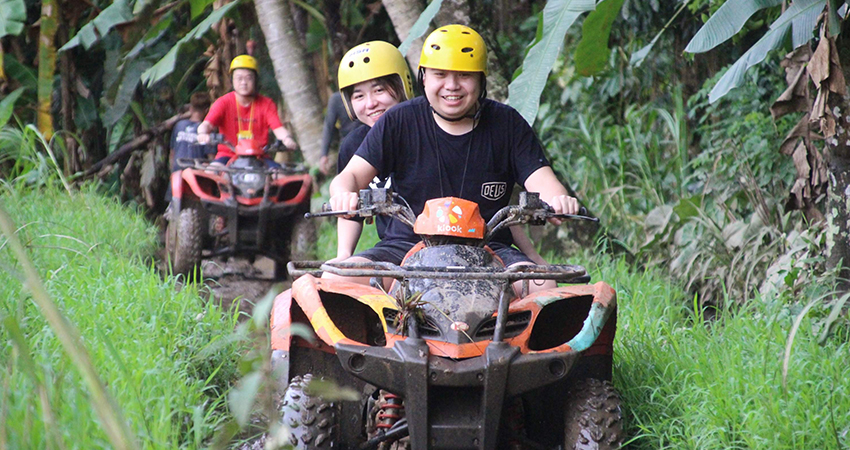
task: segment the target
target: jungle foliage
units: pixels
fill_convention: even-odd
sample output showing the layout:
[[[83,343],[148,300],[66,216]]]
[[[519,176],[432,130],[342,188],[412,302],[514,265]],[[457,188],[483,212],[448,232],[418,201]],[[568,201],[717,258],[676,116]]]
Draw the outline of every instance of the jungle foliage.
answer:
[[[838,406],[846,388],[847,297],[839,292],[847,277],[839,254],[830,250],[850,242],[841,227],[848,222],[843,184],[850,172],[840,167],[850,141],[844,77],[850,58],[843,32],[848,5],[842,0],[698,0],[667,2],[656,0],[481,0],[472,2],[439,2],[442,9],[468,3],[472,26],[485,32],[497,72],[510,82],[508,100],[535,127],[556,170],[594,215],[602,219],[603,229],[583,250],[567,253],[574,235],[558,230],[558,245],[542,249],[552,262],[589,257],[596,275],[615,284],[623,304],[617,373],[629,409],[633,448],[840,448],[846,445],[848,409]],[[39,218],[52,213],[33,198],[50,191],[48,200],[67,195],[91,211],[94,193],[78,183],[98,172],[104,190],[140,204],[150,216],[163,207],[167,134],[150,131],[179,113],[192,91],[228,91],[226,67],[230,57],[257,43],[262,89],[274,98],[280,95],[254,9],[244,0],[216,8],[207,0],[65,3],[55,35],[57,73],[45,72],[39,40],[46,1],[0,0],[0,176],[9,187],[0,196],[7,205],[33,201],[41,211],[12,210],[15,219],[27,223],[19,230],[51,294],[74,313],[71,319],[87,337],[93,322],[71,299],[106,296],[81,290],[82,279],[124,279],[165,308],[176,300],[139,268],[138,249],[108,244],[134,256],[111,265],[135,272],[114,277],[99,266],[62,281],[74,266],[62,258],[89,261],[103,245],[86,230],[58,231]],[[210,314],[233,329],[232,318],[188,293],[177,299],[186,317],[142,310],[136,318],[144,323],[164,319],[186,335],[182,346],[152,337],[171,352],[164,361],[138,356],[148,373],[174,372],[183,377],[167,383],[191,387],[180,392],[125,392],[123,349],[115,341],[91,339],[99,370],[130,422],[146,424],[130,433],[153,448],[225,445],[258,414],[272,417],[261,400],[268,369],[263,346],[263,305],[232,339],[253,347],[239,358],[233,348],[214,352],[213,363],[198,360],[204,337],[228,333],[201,316],[196,328],[191,314]],[[5,300],[0,316],[24,324],[3,326],[3,356],[14,362],[2,382],[26,384],[32,390],[3,400],[0,415],[30,425],[30,435],[10,434],[15,443],[63,442],[45,426],[84,394],[67,357],[39,359],[34,371],[23,354],[62,355],[56,340],[31,338],[56,333],[18,294]],[[332,91],[335,66],[345,49],[365,40],[402,41],[380,3],[351,0],[286,0],[321,97]],[[168,417],[147,418],[148,405],[166,411],[160,401],[193,406]],[[28,415],[33,391],[42,397],[42,423]],[[333,227],[327,224],[322,246],[332,255]],[[44,379],[74,386],[70,394],[54,391]],[[45,98],[57,127],[43,128]],[[227,388],[238,376],[243,380],[226,397]],[[41,252],[57,252],[39,266]],[[151,229],[125,236],[151,236]]]

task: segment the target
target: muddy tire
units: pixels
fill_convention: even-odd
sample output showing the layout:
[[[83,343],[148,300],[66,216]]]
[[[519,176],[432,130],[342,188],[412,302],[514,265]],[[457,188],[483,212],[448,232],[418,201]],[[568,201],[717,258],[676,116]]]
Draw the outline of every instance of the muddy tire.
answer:
[[[299,261],[315,260],[317,256],[317,226],[316,221],[307,219],[301,216],[297,216],[294,220],[289,244],[290,252],[290,260]]]
[[[313,396],[306,392],[305,388],[313,378],[309,373],[305,375],[294,377],[288,387],[284,396],[282,408],[283,422],[289,429],[289,442],[297,449],[301,450],[324,449],[334,448],[338,445],[339,423],[338,410],[334,403],[326,402],[319,397]]]
[[[599,450],[620,449],[623,442],[623,425],[619,394],[610,382],[589,378],[577,382],[569,391],[565,408],[565,435],[564,448],[570,450]]]
[[[174,274],[180,274],[189,275],[193,273],[196,267],[200,263],[201,257],[202,239],[200,214],[197,208],[191,206],[181,210],[179,214],[170,220],[166,231],[166,249],[168,253]]]

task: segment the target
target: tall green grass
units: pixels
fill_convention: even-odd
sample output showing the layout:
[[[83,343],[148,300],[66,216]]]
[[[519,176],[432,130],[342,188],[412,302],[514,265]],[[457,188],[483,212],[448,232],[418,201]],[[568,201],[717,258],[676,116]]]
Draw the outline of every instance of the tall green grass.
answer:
[[[235,328],[235,315],[201,299],[197,286],[189,284],[178,291],[175,278],[162,279],[153,268],[150,258],[156,247],[156,230],[142,219],[142,214],[86,188],[72,196],[57,189],[19,190],[7,186],[0,191],[0,203],[17,225],[16,235],[24,245],[45,286],[47,293],[68,321],[77,328],[97,372],[142,448],[202,448],[224,417],[224,395],[236,373],[235,364],[239,349],[227,340]],[[0,402],[0,448],[112,448],[92,405],[93,397],[49,325],[21,283],[21,269],[3,237],[0,246],[0,317],[8,326],[0,327],[0,385],[5,387]],[[25,347],[12,344],[11,334],[19,328]]]
[[[320,221],[319,232],[318,250],[317,255],[320,260],[328,260],[336,257],[337,251],[337,234],[336,227],[337,219],[331,218]],[[379,240],[376,229],[375,224],[364,224],[363,230],[354,253],[360,252],[373,247]]]
[[[607,280],[618,292],[618,328],[615,346],[615,385],[621,390],[632,449],[770,449],[846,449],[850,443],[850,403],[846,400],[850,391],[850,347],[846,320],[824,345],[819,345],[820,322],[815,315],[803,317],[801,327],[793,341],[786,388],[782,381],[783,356],[792,325],[800,310],[769,299],[760,298],[734,313],[722,310],[714,321],[705,320],[695,302],[687,302],[687,295],[658,272],[637,270],[621,261],[600,257],[586,262],[594,280]]]

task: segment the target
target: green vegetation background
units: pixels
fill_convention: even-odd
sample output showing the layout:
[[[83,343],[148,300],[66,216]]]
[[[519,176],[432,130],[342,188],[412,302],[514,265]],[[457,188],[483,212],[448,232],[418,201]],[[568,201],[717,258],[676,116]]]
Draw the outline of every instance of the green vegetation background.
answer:
[[[799,307],[758,300],[733,314],[723,311],[716,320],[708,321],[683,290],[654,269],[642,270],[619,259],[585,253],[571,262],[585,262],[595,280],[606,280],[617,289],[620,308],[616,352],[615,384],[622,391],[632,448],[709,449],[750,448],[755,449],[846,448],[850,416],[847,330],[842,328],[821,346],[818,317],[804,317],[793,344],[785,386],[782,380],[783,353]],[[175,278],[162,279],[151,264],[157,233],[137,211],[87,188],[71,196],[57,188],[17,189],[7,187],[2,190],[2,206],[15,218],[20,236],[53,298],[70,321],[79,328],[96,367],[144,448],[207,448],[217,427],[229,416],[223,397],[234,381],[241,348],[233,344],[235,317],[205,301],[193,284],[177,291]],[[65,448],[109,448],[93,412],[88,392],[16,275],[19,269],[4,240],[0,246],[4,270],[0,271],[0,316],[13,318],[24,332],[35,366],[25,367],[5,328],[0,331],[0,385],[4,386],[0,407],[3,443],[8,448],[47,448],[60,441]],[[44,383],[54,424],[42,420],[44,405],[36,396],[35,383]]]

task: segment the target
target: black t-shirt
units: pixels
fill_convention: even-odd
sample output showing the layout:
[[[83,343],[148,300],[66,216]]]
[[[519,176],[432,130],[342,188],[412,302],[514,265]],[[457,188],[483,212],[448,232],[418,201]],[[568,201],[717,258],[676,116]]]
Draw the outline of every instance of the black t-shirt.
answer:
[[[215,154],[216,150],[215,146],[211,145],[201,145],[197,144],[197,132],[200,122],[195,122],[188,119],[182,119],[176,123],[173,128],[171,140],[171,148],[174,152],[175,161],[171,161],[172,172],[182,170],[177,164],[176,160],[182,158],[192,158],[197,159],[204,158],[208,155]]]
[[[396,106],[385,113],[371,129],[356,153],[377,169],[380,179],[392,174],[394,191],[406,199],[417,215],[421,213],[427,200],[434,198],[453,196],[476,202],[484,219],[488,220],[500,209],[509,204],[514,184],[524,184],[527,177],[542,167],[549,165],[542,147],[533,130],[517,111],[506,105],[487,99],[483,101],[479,122],[475,129],[461,136],[455,136],[445,132],[437,125],[425,97],[419,97]],[[410,227],[393,220],[386,232],[386,238],[415,242],[419,239]],[[512,242],[510,231],[506,229],[493,239],[511,246]]]
[[[356,151],[370,130],[369,126],[359,123],[359,125],[343,139],[338,156],[338,173],[342,171],[354,155]],[[386,230],[393,219],[387,216],[377,216],[375,219],[376,230],[380,239],[384,239],[386,235]],[[371,188],[387,188],[392,186],[392,178],[381,179],[377,177],[369,184]],[[363,221],[363,218],[352,218],[351,220]]]
[[[364,124],[358,122],[358,125],[347,135],[343,139],[340,145],[338,156],[338,163],[337,165],[338,173],[343,170],[353,156],[370,130],[370,127]]]

